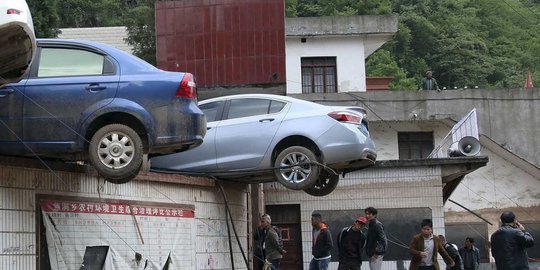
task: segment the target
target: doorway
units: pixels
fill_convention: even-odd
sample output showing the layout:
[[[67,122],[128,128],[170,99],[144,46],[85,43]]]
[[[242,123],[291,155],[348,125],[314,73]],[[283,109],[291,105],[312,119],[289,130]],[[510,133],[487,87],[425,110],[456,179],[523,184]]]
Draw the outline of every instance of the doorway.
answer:
[[[301,228],[300,211],[300,204],[290,204],[286,205],[266,205],[266,213],[269,214],[272,219],[272,224],[280,228],[282,236],[284,249],[287,251],[281,261],[280,268],[290,270],[302,270],[303,266]]]

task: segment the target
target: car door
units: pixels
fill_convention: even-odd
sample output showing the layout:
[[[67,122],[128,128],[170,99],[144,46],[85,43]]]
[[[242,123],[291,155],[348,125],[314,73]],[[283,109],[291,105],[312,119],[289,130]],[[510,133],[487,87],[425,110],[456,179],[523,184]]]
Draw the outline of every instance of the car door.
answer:
[[[7,154],[12,154],[21,152],[24,147],[20,140],[22,137],[22,124],[21,120],[22,112],[22,106],[24,97],[23,92],[25,82],[26,84],[26,79],[24,79],[20,82],[3,85],[0,89],[0,153]]]
[[[268,99],[256,98],[240,98],[230,100],[225,109],[225,117],[217,127],[216,136],[216,151],[218,168],[230,170],[256,168],[260,164],[272,141],[286,113],[286,102]]]
[[[24,140],[38,151],[42,149],[45,151],[60,152],[73,150],[74,140],[83,138],[86,134],[78,134],[78,126],[89,114],[112,101],[116,94],[119,78],[119,70],[115,61],[104,53],[90,47],[80,46],[54,45],[41,44],[35,63],[25,87],[25,98],[23,108],[23,127]]]

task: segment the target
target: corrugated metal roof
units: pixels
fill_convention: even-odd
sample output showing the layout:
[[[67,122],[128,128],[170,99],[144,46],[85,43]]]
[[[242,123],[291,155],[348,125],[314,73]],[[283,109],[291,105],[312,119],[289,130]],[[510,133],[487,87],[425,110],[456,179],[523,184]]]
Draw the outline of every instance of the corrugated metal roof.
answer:
[[[127,38],[127,28],[123,26],[116,27],[102,27],[80,28],[60,28],[61,33],[57,36],[60,38],[69,39],[73,39],[86,40],[104,43],[110,45],[127,52],[132,53],[133,51],[132,47],[125,42],[125,38]]]

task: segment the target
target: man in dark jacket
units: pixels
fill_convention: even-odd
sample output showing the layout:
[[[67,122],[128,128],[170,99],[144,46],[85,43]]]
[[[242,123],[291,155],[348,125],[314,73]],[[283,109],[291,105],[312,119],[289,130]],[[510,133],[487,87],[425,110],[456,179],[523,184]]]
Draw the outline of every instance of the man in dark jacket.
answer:
[[[480,259],[479,250],[478,248],[474,246],[474,238],[470,237],[466,237],[465,244],[466,245],[459,249],[459,253],[463,261],[463,265],[465,270],[478,270],[480,267]]]
[[[463,266],[462,259],[458,251],[457,246],[454,246],[454,245],[447,242],[445,237],[444,235],[440,235],[438,236],[442,243],[449,256],[451,257],[454,262],[454,266],[447,266],[446,269],[449,270],[463,270]]]
[[[434,79],[432,75],[432,71],[427,71],[426,73],[426,77],[422,78],[421,87],[422,90],[435,90],[440,91],[439,87],[436,80]]]
[[[370,270],[380,270],[382,266],[383,257],[386,251],[387,245],[387,238],[385,233],[384,228],[381,222],[377,220],[378,210],[373,207],[369,207],[365,209],[365,214],[368,221],[368,229],[366,241],[366,253],[369,259]]]
[[[529,269],[528,260],[528,255],[525,249],[534,246],[534,240],[530,233],[526,232],[524,226],[515,219],[515,214],[509,211],[502,213],[501,218],[502,225],[491,237],[491,251],[495,261],[497,269],[506,270],[516,270]]]
[[[309,266],[309,270],[327,270],[330,262],[331,256],[331,251],[333,244],[331,234],[328,229],[327,225],[322,222],[322,216],[318,213],[313,213],[312,216],[311,221],[313,229],[312,234],[313,243],[312,250],[313,259],[311,261]]]
[[[360,217],[355,220],[352,226],[346,227],[342,229],[338,236],[339,259],[339,263],[338,270],[360,270],[362,262],[362,250],[365,243],[365,237],[362,230],[367,222],[367,219],[364,217]]]
[[[262,215],[260,219],[260,221],[259,225],[254,232],[254,234],[253,238],[255,242],[254,249],[254,257],[253,255],[254,269],[257,270],[262,270],[264,265],[265,258],[264,249],[264,244],[266,239],[267,231],[265,224],[265,216],[267,215]]]
[[[273,270],[279,270],[281,260],[285,251],[283,248],[283,244],[279,236],[280,233],[278,232],[279,228],[271,225],[271,218],[268,214],[264,214],[262,218],[261,224],[267,232],[264,244],[264,252],[266,260],[272,265],[271,268]]]

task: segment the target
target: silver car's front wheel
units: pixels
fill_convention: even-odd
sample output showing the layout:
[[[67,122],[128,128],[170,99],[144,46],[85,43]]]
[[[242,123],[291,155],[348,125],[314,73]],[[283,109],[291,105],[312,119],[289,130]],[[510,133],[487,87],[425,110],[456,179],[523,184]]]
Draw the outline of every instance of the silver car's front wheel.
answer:
[[[315,154],[310,149],[300,146],[292,146],[281,151],[277,157],[274,164],[275,170],[274,170],[277,181],[287,188],[295,190],[303,190],[312,187],[317,181],[320,170],[319,166],[315,164],[317,161]]]

